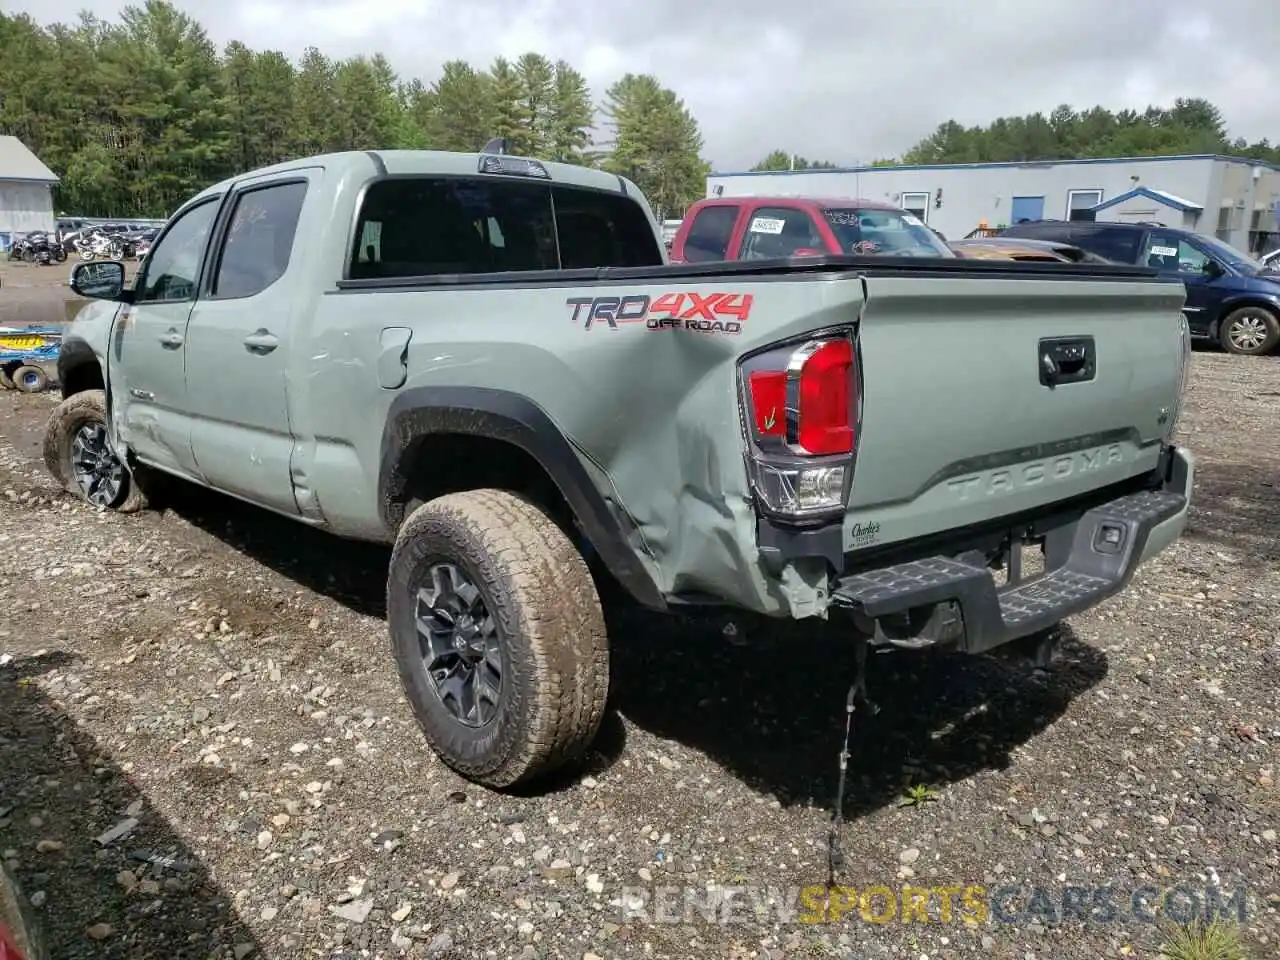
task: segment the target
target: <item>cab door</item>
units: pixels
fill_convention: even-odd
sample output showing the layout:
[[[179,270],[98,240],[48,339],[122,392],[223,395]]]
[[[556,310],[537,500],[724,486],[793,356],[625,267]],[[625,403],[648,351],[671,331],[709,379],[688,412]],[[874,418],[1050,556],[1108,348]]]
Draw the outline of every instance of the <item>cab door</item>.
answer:
[[[135,282],[133,302],[122,307],[114,325],[107,371],[111,386],[113,427],[117,435],[140,461],[192,479],[201,479],[192,451],[188,399],[185,376],[187,321],[194,306],[215,220],[223,199],[221,195],[199,199],[176,215],[162,233]]]

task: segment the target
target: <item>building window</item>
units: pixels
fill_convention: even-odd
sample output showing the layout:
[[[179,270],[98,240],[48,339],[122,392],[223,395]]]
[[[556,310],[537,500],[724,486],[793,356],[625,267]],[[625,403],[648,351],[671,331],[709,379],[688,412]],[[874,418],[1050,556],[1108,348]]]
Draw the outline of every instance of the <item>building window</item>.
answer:
[[[1229,243],[1230,236],[1234,229],[1236,224],[1233,201],[1226,201],[1220,208],[1216,232],[1217,238]]]
[[[1093,208],[1102,202],[1103,196],[1103,191],[1099,189],[1077,189],[1068,191],[1067,200],[1067,219],[1071,221],[1091,221],[1095,219]]]
[[[910,193],[902,193],[900,207],[926,223],[928,220],[929,196],[928,192],[912,192]]]

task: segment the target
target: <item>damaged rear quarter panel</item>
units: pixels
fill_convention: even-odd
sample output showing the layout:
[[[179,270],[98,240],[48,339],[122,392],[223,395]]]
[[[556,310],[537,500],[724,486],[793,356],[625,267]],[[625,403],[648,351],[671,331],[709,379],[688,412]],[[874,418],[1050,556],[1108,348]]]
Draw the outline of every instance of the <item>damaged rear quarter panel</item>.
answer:
[[[324,439],[316,457],[329,468],[318,473],[316,486],[322,503],[352,503],[352,486],[370,486],[368,502],[377,502],[368,466],[379,464],[379,434],[368,429],[370,405],[381,409],[383,422],[398,391],[378,388],[374,338],[345,335],[361,325],[408,326],[415,330],[408,349],[408,378],[401,390],[434,386],[471,386],[516,392],[536,402],[560,429],[618,514],[631,545],[663,594],[711,594],[765,613],[788,612],[794,605],[790,585],[764,573],[757,558],[755,517],[749,500],[737,383],[737,362],[746,352],[820,328],[855,323],[863,300],[863,282],[854,274],[810,275],[766,280],[729,277],[701,281],[504,286],[371,291],[324,297],[310,334],[318,339],[311,356],[324,356],[326,387],[345,402],[313,408],[316,436]],[[681,308],[687,310],[694,293],[706,303],[713,294],[731,294],[739,305],[750,297],[750,311],[737,333],[651,326],[652,306],[664,297],[686,295]],[[627,322],[588,317],[593,312],[572,300],[628,297]],[[645,296],[651,309],[639,310]]]

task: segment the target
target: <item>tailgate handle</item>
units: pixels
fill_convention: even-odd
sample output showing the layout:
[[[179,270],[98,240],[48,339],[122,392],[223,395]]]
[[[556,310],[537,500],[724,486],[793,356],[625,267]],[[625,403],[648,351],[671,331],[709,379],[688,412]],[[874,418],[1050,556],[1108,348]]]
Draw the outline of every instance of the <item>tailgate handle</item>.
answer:
[[[1039,379],[1042,385],[1053,388],[1059,385],[1089,381],[1094,378],[1096,370],[1096,350],[1093,336],[1046,338],[1039,341],[1038,350]]]

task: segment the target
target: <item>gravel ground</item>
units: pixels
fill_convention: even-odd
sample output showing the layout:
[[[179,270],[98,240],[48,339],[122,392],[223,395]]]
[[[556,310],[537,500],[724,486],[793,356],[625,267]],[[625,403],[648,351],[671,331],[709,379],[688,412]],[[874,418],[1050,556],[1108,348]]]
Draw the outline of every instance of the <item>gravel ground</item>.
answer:
[[[524,796],[495,796],[458,779],[430,755],[400,693],[381,617],[386,550],[346,544],[220,497],[184,492],[166,512],[127,517],[97,512],[57,492],[37,462],[40,431],[56,397],[0,394],[0,604],[11,613],[0,632],[0,848],[33,901],[56,958],[625,958],[1154,958],[1158,930],[1130,907],[1180,885],[1167,913],[1185,916],[1190,891],[1247,889],[1245,935],[1257,958],[1276,957],[1280,934],[1280,805],[1275,744],[1280,743],[1280,493],[1280,361],[1197,352],[1182,433],[1201,463],[1194,522],[1184,541],[1142,571],[1129,591],[1067,624],[1062,659],[1046,671],[978,658],[906,653],[873,658],[869,691],[882,710],[854,733],[840,882],[858,888],[986,888],[988,916],[930,893],[931,922],[867,921],[856,907],[834,923],[802,923],[827,872],[826,844],[851,656],[840,638],[751,621],[666,621],[620,608],[613,613],[616,673],[608,720],[586,768]],[[1117,911],[1110,922],[1059,916],[1106,886]],[[937,791],[933,802],[903,806],[903,788],[918,783]],[[872,918],[886,915],[884,890],[863,904]],[[717,912],[708,888],[737,894]]]

